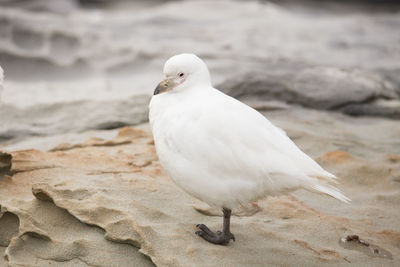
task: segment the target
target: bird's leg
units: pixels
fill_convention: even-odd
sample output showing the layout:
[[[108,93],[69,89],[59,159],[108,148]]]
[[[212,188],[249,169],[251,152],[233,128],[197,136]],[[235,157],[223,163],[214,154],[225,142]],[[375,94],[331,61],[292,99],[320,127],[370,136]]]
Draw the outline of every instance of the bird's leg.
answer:
[[[230,224],[231,210],[229,209],[223,208],[223,228],[222,232],[220,231],[215,232],[217,233],[212,232],[206,225],[202,224],[198,224],[197,226],[200,230],[195,232],[197,233],[196,234],[200,236],[207,241],[214,244],[225,245],[227,245],[231,238],[234,242],[235,241],[235,237],[234,236],[230,231]]]

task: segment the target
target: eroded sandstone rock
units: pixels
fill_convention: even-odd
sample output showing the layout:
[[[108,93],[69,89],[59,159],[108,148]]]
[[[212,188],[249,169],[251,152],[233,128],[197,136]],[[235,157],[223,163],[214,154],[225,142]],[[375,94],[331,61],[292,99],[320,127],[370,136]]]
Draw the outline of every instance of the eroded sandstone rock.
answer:
[[[12,265],[41,266],[48,264],[71,266],[145,266],[155,264],[159,266],[213,266],[218,265],[235,266],[288,264],[315,265],[342,265],[350,261],[355,264],[365,264],[392,265],[400,254],[398,224],[400,217],[396,209],[400,184],[391,173],[392,170],[400,171],[396,155],[391,155],[374,162],[356,158],[344,152],[338,151],[323,155],[318,160],[322,165],[342,178],[340,186],[354,201],[349,205],[342,204],[329,197],[299,192],[292,196],[272,197],[250,205],[250,209],[243,207],[232,219],[232,229],[238,241],[226,247],[211,245],[194,235],[196,223],[206,223],[214,230],[221,228],[221,218],[216,210],[208,208],[202,203],[182,192],[164,173],[157,159],[151,135],[148,131],[124,128],[114,140],[90,140],[79,145],[62,146],[49,152],[30,150],[13,152],[13,176],[0,182],[0,199],[1,211],[0,226],[7,225],[6,230],[0,230],[0,252],[4,251],[7,262]],[[340,237],[355,233],[393,254],[393,259],[375,258],[356,250],[347,249],[339,244]],[[141,165],[145,161],[150,163]]]

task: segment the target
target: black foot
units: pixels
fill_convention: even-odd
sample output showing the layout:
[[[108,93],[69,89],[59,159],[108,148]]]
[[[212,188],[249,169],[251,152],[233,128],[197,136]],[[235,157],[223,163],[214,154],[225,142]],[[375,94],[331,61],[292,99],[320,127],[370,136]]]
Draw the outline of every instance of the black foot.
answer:
[[[207,241],[214,244],[223,245],[227,245],[231,239],[235,242],[235,238],[233,234],[229,232],[225,233],[220,231],[218,231],[215,233],[210,230],[206,225],[202,224],[197,224],[199,225],[195,226],[201,230],[195,232],[196,234],[200,236]]]

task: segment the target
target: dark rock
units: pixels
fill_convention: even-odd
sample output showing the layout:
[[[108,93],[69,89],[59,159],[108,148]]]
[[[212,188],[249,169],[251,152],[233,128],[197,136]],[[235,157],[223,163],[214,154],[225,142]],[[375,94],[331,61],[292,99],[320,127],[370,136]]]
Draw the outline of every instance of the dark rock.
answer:
[[[332,110],[339,110],[347,114],[360,116],[364,115],[379,116],[394,118],[399,118],[400,110],[400,101],[394,90],[394,86],[376,75],[358,70],[350,70],[331,67],[309,67],[302,69],[286,69],[286,71],[274,72],[252,72],[236,76],[217,86],[217,88],[230,95],[241,100],[251,100],[266,101],[277,100],[285,102],[289,104],[298,104],[308,108]],[[388,99],[386,105],[382,101],[378,104],[377,100],[383,100]]]
[[[0,150],[0,180],[2,180],[3,175],[8,174],[9,174],[10,170],[11,170],[12,160],[12,155],[7,153],[1,152]]]
[[[354,116],[361,116],[366,115],[373,116],[386,117],[394,119],[400,119],[400,101],[396,100],[378,100],[371,103],[351,104],[347,105],[341,109],[343,113]]]
[[[334,109],[338,107],[343,106],[349,103],[361,103],[385,94],[389,94],[383,84],[383,82],[369,74],[357,70],[349,71],[336,68],[330,68],[319,67],[315,68],[310,68],[303,70],[296,74],[292,80],[290,89],[299,97],[299,103],[305,106],[320,109]]]
[[[43,0],[19,0],[17,1],[13,0],[8,1],[0,1],[0,6],[5,7],[19,8],[25,10],[37,12],[51,12],[61,14],[66,14],[76,9],[78,6],[75,0],[55,0],[51,1]]]

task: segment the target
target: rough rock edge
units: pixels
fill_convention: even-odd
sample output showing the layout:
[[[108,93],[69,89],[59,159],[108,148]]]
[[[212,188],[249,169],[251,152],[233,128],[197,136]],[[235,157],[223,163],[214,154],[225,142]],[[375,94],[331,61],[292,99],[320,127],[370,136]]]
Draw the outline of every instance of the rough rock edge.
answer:
[[[110,225],[102,225],[82,218],[78,215],[72,213],[62,204],[63,202],[62,200],[58,200],[51,196],[51,188],[45,184],[34,184],[32,188],[32,192],[35,197],[41,200],[50,201],[56,206],[68,212],[72,216],[83,223],[89,225],[97,227],[103,229],[105,233],[104,238],[108,240],[116,243],[127,244],[131,245],[134,247],[139,249],[138,251],[145,256],[154,264],[157,266],[157,261],[154,257],[151,252],[150,245],[146,245],[145,239],[140,237],[140,229],[135,229],[134,232],[139,234],[138,240],[129,239],[127,240],[122,240],[116,237],[109,233]],[[48,188],[48,191],[44,190],[43,187]]]
[[[41,188],[36,188],[33,184],[32,189],[32,194],[39,200],[44,201],[48,201],[54,204],[56,207],[61,209],[82,223],[91,226],[101,228],[104,232],[104,238],[109,241],[122,244],[127,244],[132,246],[138,250],[138,252],[145,256],[155,267],[156,265],[151,257],[141,250],[140,243],[134,240],[122,240],[109,234],[107,230],[107,226],[103,227],[99,225],[88,222],[69,212],[69,210],[60,205],[57,204],[48,193]],[[12,240],[17,237],[21,237],[26,235],[44,240],[50,241],[52,240],[48,234],[37,228],[32,225],[28,225],[33,229],[22,232],[20,232],[21,224],[20,226],[21,221],[28,221],[26,220],[21,220],[20,217],[24,215],[19,212],[16,212],[12,210],[7,209],[7,207],[0,205],[0,220],[4,214],[8,213],[13,215],[18,218],[18,233],[10,239]],[[9,263],[8,246],[5,246],[5,254],[0,256],[4,256],[4,259]],[[79,258],[74,258],[84,263],[89,266],[93,266]],[[24,224],[23,228],[28,228],[28,226]],[[72,261],[72,259],[68,261]]]

